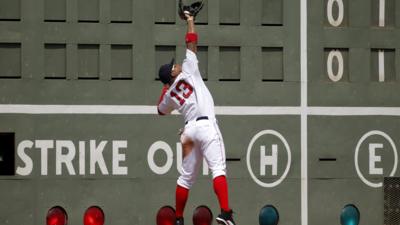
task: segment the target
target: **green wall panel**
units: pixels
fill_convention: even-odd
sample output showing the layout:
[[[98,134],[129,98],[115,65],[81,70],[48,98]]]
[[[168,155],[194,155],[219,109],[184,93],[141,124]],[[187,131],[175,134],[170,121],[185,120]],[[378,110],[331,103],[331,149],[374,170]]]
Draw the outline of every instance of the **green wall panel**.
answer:
[[[262,80],[265,81],[283,81],[284,77],[283,76],[283,49],[281,48],[262,48],[263,71],[263,75]]]
[[[219,65],[220,71],[220,81],[240,81],[241,77],[240,66],[240,47],[220,47],[220,67]]]
[[[78,0],[78,20],[82,22],[95,22],[99,21],[100,1],[101,0]]]
[[[388,137],[393,141],[394,146],[399,146],[399,117],[355,116],[337,117],[313,116],[309,118],[308,130],[309,140],[308,152],[309,190],[309,224],[314,225],[322,223],[329,224],[337,224],[341,209],[348,204],[355,204],[361,212],[362,224],[383,224],[383,187],[371,187],[362,181],[356,170],[357,166],[364,178],[370,182],[375,183],[383,182],[384,177],[399,176],[399,171],[391,174],[395,164],[394,153],[398,154],[398,149],[393,149]],[[381,173],[372,172],[373,168],[383,169]],[[329,202],[329,207],[321,207],[322,202]],[[358,146],[358,163],[355,162],[357,147]],[[382,145],[371,151],[376,144]],[[385,136],[376,132],[383,132]],[[373,159],[378,156],[378,161]]]
[[[209,9],[208,9],[209,7],[208,0],[204,0],[203,3],[204,4],[202,9],[201,13],[199,13],[196,17],[196,24],[200,24],[203,25],[208,24],[208,22],[209,12],[208,14]]]
[[[177,11],[176,10],[176,5],[174,1],[163,0],[159,0],[155,5],[155,22],[158,23],[174,24],[176,21],[176,15]]]
[[[22,43],[10,55],[14,62],[1,68],[12,72],[3,72],[0,77],[14,76],[23,78],[17,82],[10,80],[1,83],[1,94],[9,97],[0,99],[4,103],[19,103],[87,104],[102,104],[107,102],[113,104],[154,104],[153,98],[157,99],[160,86],[154,81],[160,65],[168,62],[170,58],[176,57],[177,63],[181,63],[185,54],[184,36],[187,29],[176,13],[176,2],[166,1],[95,0],[53,1],[44,0],[37,4],[28,1],[11,3],[3,0],[5,7],[20,9],[31,9],[20,11],[24,14],[15,18],[27,18],[21,21],[1,21],[0,45],[5,46],[9,43]],[[247,105],[299,105],[298,94],[300,77],[299,68],[299,27],[297,22],[299,17],[298,2],[253,0],[247,4],[239,1],[226,3],[222,2],[206,2],[203,10],[199,15],[196,22],[199,35],[199,64],[202,75],[217,99],[216,104]],[[280,79],[263,82],[265,68],[261,48],[282,48],[282,72],[278,66],[270,69]],[[233,92],[231,88],[245,90],[250,86],[261,95],[270,96],[266,98],[243,98],[241,93]],[[100,97],[99,87],[112,90],[117,89],[121,92],[118,98],[109,95]],[[65,57],[62,49],[45,49],[42,44],[65,44]],[[263,12],[267,8],[272,12],[268,18],[272,26],[264,23]],[[114,49],[113,46],[132,46],[132,56],[127,51]],[[65,79],[48,83],[42,80],[53,76],[57,78],[65,77]],[[225,79],[241,80],[233,83],[222,81]],[[232,52],[223,50],[227,47],[237,48]],[[132,97],[144,94],[150,99]],[[98,79],[98,81],[82,81],[78,79]],[[225,93],[231,93],[230,98],[223,97]],[[218,25],[225,22],[234,26]],[[275,60],[281,60],[279,55]],[[65,91],[55,91],[60,88]],[[30,95],[31,91],[37,95]]]
[[[37,207],[36,203],[37,195],[31,195],[32,191],[39,191],[36,187],[36,183],[28,180],[5,180],[1,179],[0,182],[1,187],[3,188],[1,196],[3,202],[6,202],[10,204],[1,204],[0,207],[1,212],[0,215],[0,220],[4,223],[14,224],[18,224],[23,223],[29,225],[35,225],[37,221],[35,221],[37,216],[35,211],[33,210]],[[46,219],[44,218],[38,218],[38,220],[43,221]],[[44,215],[48,209],[47,209],[40,214]]]
[[[282,25],[283,23],[283,1],[281,0],[262,0],[262,24],[265,25]]]
[[[46,75],[45,73],[46,78],[54,78],[65,79],[66,77],[66,45],[64,44],[46,44],[44,45],[45,49],[45,65]]]
[[[35,192],[20,190],[18,195],[27,201],[25,205],[34,205],[30,215],[34,215],[33,219],[26,215],[20,217],[32,219],[34,224],[40,224],[49,208],[59,204],[68,212],[70,224],[79,223],[86,208],[93,205],[101,206],[106,215],[106,222],[116,224],[153,224],[157,209],[166,204],[173,205],[176,182],[178,175],[177,166],[178,136],[175,131],[183,124],[178,116],[159,117],[155,115],[107,115],[2,115],[0,118],[2,131],[7,128],[7,132],[15,132],[17,152],[23,142],[32,141],[34,146],[26,148],[24,152],[31,158],[33,163],[31,172],[27,176],[19,175],[9,178],[11,182],[4,182],[3,189],[23,186],[34,188]],[[238,223],[257,223],[259,209],[268,203],[276,205],[282,217],[281,224],[300,224],[300,142],[298,134],[300,127],[298,116],[277,116],[268,118],[260,116],[220,116],[219,121],[225,142],[228,162],[227,163],[232,207],[240,213],[235,216]],[[212,190],[211,176],[201,170],[197,181],[192,190],[185,216],[190,219],[193,208],[206,203],[216,215],[219,211],[217,200]],[[169,145],[173,154],[171,167],[163,174],[156,174],[149,165],[148,154],[150,148],[156,141],[162,141]],[[266,184],[277,181],[287,167],[288,173],[277,186],[269,188],[261,187],[250,177],[246,163],[249,144],[256,135],[265,130],[273,130],[280,133],[288,143],[291,157],[290,163],[282,141],[274,135],[264,135],[255,140],[250,153],[251,168],[257,178]],[[277,175],[273,175],[269,166],[265,166],[266,175],[260,174],[259,154],[261,145],[270,150],[273,143],[278,145]],[[75,153],[71,162],[71,170],[67,169],[66,164],[61,164],[61,174],[57,176],[57,141],[70,141],[75,147]],[[124,154],[126,159],[120,162],[118,166],[127,167],[126,175],[118,175],[113,172],[113,141],[124,141],[128,144],[118,152]],[[98,164],[94,164],[94,175],[91,171],[91,163],[93,155],[92,144],[93,140],[98,147],[102,141],[107,143],[101,153],[106,169],[102,170]],[[166,162],[165,152],[159,151],[154,154],[154,161],[160,166]],[[39,148],[37,143],[50,140],[53,146],[44,151]],[[0,215],[8,215],[23,205],[16,204],[4,210]],[[18,152],[16,163],[17,171],[26,165]],[[67,155],[73,150],[64,148],[61,153]],[[42,154],[46,154],[47,163],[42,163],[44,158]],[[0,192],[3,200],[8,193]],[[47,165],[44,173],[42,165]],[[84,156],[84,165],[80,162]],[[163,126],[169,129],[158,129]],[[244,193],[243,190],[252,190]],[[266,156],[271,154],[267,151]]]
[[[112,0],[111,2],[110,0],[111,7],[110,5],[111,22],[117,23],[120,22],[132,22],[133,0]]]
[[[20,0],[1,0],[0,3],[0,20],[20,20],[21,18],[21,4]]]
[[[208,50],[208,46],[199,46],[198,49],[197,55],[199,63],[199,69],[202,76],[204,80],[207,80],[208,74],[208,54],[209,54]]]
[[[332,179],[328,181],[325,179],[316,179],[309,182],[309,225],[315,225],[323,223],[329,225],[340,224],[340,213],[344,206],[348,204],[354,204],[360,210],[360,224],[370,225],[383,223],[383,204],[375,204],[378,202],[383,202],[383,197],[382,190],[376,190],[365,187],[362,186],[361,181],[352,179]]]
[[[225,25],[236,25],[240,24],[240,8],[241,8],[240,4],[240,0],[221,0],[219,1],[220,5],[219,10],[220,18],[220,24]]]
[[[99,77],[99,45],[93,44],[79,44],[78,47],[78,51],[79,67],[78,74],[79,78],[88,79],[98,79]]]
[[[111,45],[111,71],[112,79],[132,79],[133,75],[132,74],[132,65],[133,59],[132,46],[130,45]]]
[[[57,21],[61,22],[66,21],[66,9],[67,7],[66,0],[45,0],[45,2],[44,17],[45,21]]]
[[[17,43],[1,43],[0,46],[0,69],[1,73],[0,78],[2,77],[7,78],[17,78],[21,77],[21,44]]]
[[[398,18],[398,4],[391,1],[385,1],[384,16],[385,23],[378,27],[379,23],[379,1],[372,0],[364,1],[333,1],[332,8],[328,7],[328,0],[323,1],[317,1],[308,9],[308,53],[309,59],[308,76],[309,104],[315,106],[399,106],[399,99],[397,94],[399,73],[398,53],[399,45],[399,30],[393,26],[395,18]],[[340,56],[343,60],[343,77],[337,82],[332,81],[327,75],[328,63],[327,51],[338,48]],[[381,69],[387,79],[379,81],[379,60],[378,51],[384,51],[384,61]],[[338,71],[338,59],[336,55],[332,61],[332,69],[334,73]],[[328,20],[328,14],[332,14],[333,23]],[[339,14],[343,14],[343,19],[339,20]],[[339,6],[338,2],[343,2],[343,7]]]

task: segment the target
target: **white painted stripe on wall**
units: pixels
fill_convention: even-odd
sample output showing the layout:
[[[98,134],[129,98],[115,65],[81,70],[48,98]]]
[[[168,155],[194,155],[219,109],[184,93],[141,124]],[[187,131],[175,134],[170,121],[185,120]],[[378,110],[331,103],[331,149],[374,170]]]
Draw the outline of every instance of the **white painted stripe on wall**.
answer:
[[[247,107],[239,106],[232,106],[228,107],[224,106],[217,106],[215,109],[216,114],[219,115],[300,115],[300,107],[263,107],[251,106]]]
[[[0,113],[31,114],[157,114],[157,109],[155,106],[137,105],[127,106],[129,105],[14,105],[8,104],[10,105],[0,105]]]
[[[300,52],[301,94],[301,159],[301,225],[308,225],[308,145],[307,141],[308,137],[308,120],[307,122],[308,114],[307,108],[308,104],[307,100],[308,98],[308,91],[307,87],[308,77],[308,69],[307,38],[307,0],[301,0],[300,4]]]
[[[379,82],[384,82],[385,80],[385,69],[384,56],[384,52],[383,50],[379,50],[378,55],[378,67],[379,73],[378,71],[379,75]]]
[[[371,115],[382,116],[400,116],[400,107],[305,107],[270,107],[248,106],[216,106],[215,109],[217,115],[236,115],[240,116],[253,115],[301,115],[304,109],[306,110],[305,114],[311,115],[332,116],[367,116]],[[138,115],[142,114],[153,115],[157,115],[157,110],[156,106],[148,105],[35,105],[13,104],[0,104],[0,114],[109,114],[113,115],[124,114]]]
[[[309,115],[332,116],[400,116],[400,107],[308,107],[308,111]]]
[[[3,114],[112,114],[116,115],[121,114],[157,114],[157,110],[156,106],[142,105],[26,105],[4,104],[0,106],[0,113]],[[217,115],[300,115],[300,107],[270,107],[248,106],[216,106],[215,109]]]
[[[379,0],[379,25],[380,27],[384,27],[385,25],[385,0]]]

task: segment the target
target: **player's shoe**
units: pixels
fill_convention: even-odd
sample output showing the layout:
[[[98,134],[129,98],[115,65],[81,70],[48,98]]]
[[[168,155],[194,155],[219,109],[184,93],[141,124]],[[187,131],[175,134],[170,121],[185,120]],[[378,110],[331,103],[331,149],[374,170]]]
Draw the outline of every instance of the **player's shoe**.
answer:
[[[177,218],[176,221],[175,225],[184,225],[184,220],[181,216],[181,218]]]
[[[222,209],[220,216],[219,214],[217,218],[216,219],[216,220],[218,224],[229,225],[235,225],[235,223],[232,217],[233,212],[232,210],[228,211],[223,211]]]

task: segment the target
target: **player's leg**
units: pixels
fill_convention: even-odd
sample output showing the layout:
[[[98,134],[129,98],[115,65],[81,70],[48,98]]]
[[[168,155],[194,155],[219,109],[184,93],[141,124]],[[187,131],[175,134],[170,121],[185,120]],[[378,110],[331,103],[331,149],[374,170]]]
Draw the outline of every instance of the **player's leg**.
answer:
[[[232,217],[232,211],[229,205],[228,186],[226,178],[226,164],[225,149],[223,140],[217,124],[214,124],[209,127],[207,134],[209,134],[208,140],[204,146],[208,146],[203,149],[203,155],[208,163],[209,167],[212,172],[213,180],[213,187],[216,195],[218,199],[221,210],[221,214],[217,218],[217,222],[222,224],[231,225],[235,224]]]
[[[189,195],[189,191],[191,187],[194,183],[198,173],[200,167],[200,163],[202,160],[202,156],[199,150],[195,148],[193,143],[186,139],[187,140],[181,140],[182,142],[183,158],[181,172],[181,176],[178,178],[176,190],[176,209],[177,225],[183,225],[183,215],[185,206]]]

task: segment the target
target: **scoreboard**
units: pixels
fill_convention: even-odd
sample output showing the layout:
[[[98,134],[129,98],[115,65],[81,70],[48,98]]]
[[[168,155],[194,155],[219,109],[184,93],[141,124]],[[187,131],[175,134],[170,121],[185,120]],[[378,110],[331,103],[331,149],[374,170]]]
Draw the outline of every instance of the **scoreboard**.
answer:
[[[399,87],[400,63],[399,46],[400,4],[396,1],[383,1],[379,0],[365,1],[327,0],[325,1],[308,1],[308,28],[307,32],[308,50],[308,103],[312,114],[308,118],[308,186],[309,200],[308,204],[309,224],[317,224],[322,223],[335,224],[339,222],[339,211],[345,204],[354,204],[360,210],[361,218],[360,224],[397,224],[399,216],[394,193],[398,193],[396,187],[398,180],[397,163],[399,132],[398,127]],[[390,107],[397,109],[397,113],[384,113],[390,111]]]
[[[399,78],[399,42],[398,30],[399,22],[399,4],[395,1],[380,1],[376,0],[368,1],[313,1],[309,3],[308,18],[308,44],[309,65],[308,69],[309,91],[309,104],[319,106],[398,106],[397,87]]]
[[[391,0],[205,0],[205,5],[196,21],[196,29],[199,34],[199,49],[198,54],[200,71],[216,102],[216,114],[226,147],[230,200],[237,224],[259,224],[260,209],[271,204],[279,212],[279,225],[335,225],[340,223],[343,208],[347,205],[355,206],[360,213],[362,225],[396,224],[400,221],[398,155],[400,141],[400,2]],[[0,200],[0,224],[46,224],[46,211],[58,205],[68,214],[68,224],[82,224],[84,211],[91,206],[102,208],[106,224],[121,225],[133,224],[144,225],[155,224],[158,209],[165,205],[174,205],[176,181],[182,161],[182,150],[177,132],[184,122],[177,114],[159,118],[155,105],[161,90],[161,83],[157,79],[158,67],[175,57],[178,63],[184,59],[186,26],[177,14],[177,0],[0,0]],[[185,221],[190,224],[193,211],[198,205],[206,205],[217,215],[219,210],[207,166],[204,162],[192,191],[185,212]]]

